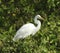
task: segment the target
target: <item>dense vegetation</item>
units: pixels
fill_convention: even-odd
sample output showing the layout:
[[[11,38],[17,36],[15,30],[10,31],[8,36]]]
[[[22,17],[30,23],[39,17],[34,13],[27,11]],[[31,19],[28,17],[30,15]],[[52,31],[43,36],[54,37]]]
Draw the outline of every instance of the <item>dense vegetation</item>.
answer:
[[[60,53],[60,0],[0,0],[0,53]],[[24,24],[30,22],[34,23],[33,20],[35,15],[36,15],[39,14],[44,18],[44,21],[42,21],[42,26],[39,32],[33,36],[30,36],[24,39],[20,39],[20,40],[16,42],[12,41],[13,38],[17,30]]]

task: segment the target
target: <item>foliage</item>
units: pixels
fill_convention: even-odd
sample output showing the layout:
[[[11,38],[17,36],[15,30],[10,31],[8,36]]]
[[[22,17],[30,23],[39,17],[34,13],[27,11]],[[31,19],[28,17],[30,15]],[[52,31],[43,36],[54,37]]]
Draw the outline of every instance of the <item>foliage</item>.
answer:
[[[0,0],[0,53],[60,53],[60,0]],[[33,23],[33,19],[35,18],[33,18],[36,14],[40,14],[44,19],[43,23],[42,21],[42,26],[39,32],[33,36],[30,36],[24,39],[20,39],[19,41],[15,42],[12,41],[13,38],[16,32],[22,25],[26,23],[31,22]]]

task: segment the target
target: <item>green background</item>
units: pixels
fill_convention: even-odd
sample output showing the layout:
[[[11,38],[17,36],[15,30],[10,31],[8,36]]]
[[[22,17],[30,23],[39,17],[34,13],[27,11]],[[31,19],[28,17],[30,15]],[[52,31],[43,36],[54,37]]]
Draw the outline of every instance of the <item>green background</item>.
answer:
[[[0,0],[0,53],[60,53],[60,0]],[[39,14],[44,18],[44,21],[42,21],[42,26],[40,30],[33,36],[30,36],[24,39],[20,39],[20,40],[15,42],[12,40],[17,30],[23,25],[30,22],[33,23],[34,23],[34,19],[33,21],[35,15],[36,15]]]

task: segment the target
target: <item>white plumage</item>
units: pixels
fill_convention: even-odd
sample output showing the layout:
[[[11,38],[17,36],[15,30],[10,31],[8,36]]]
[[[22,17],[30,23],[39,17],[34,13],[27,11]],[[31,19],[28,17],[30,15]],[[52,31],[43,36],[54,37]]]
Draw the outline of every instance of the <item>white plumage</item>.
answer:
[[[39,15],[36,15],[34,19],[35,24],[38,24],[37,25],[36,27],[34,24],[30,23],[24,25],[17,31],[15,37],[14,35],[13,41],[15,41],[22,38],[25,38],[32,34],[33,35],[39,30],[41,26],[41,23],[38,19],[40,18],[41,19],[43,18]]]

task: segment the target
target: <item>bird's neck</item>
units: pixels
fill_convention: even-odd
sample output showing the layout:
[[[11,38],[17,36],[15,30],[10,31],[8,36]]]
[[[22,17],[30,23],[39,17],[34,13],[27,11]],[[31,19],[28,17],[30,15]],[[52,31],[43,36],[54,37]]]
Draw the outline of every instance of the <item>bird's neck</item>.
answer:
[[[37,24],[36,30],[38,31],[39,30],[41,26],[41,22],[39,20],[35,19],[35,24]]]
[[[41,26],[41,23],[38,19],[37,24],[37,28],[36,26],[38,32],[38,30],[39,30]]]

